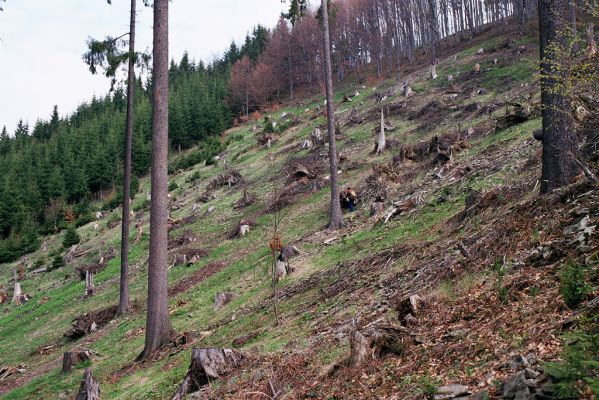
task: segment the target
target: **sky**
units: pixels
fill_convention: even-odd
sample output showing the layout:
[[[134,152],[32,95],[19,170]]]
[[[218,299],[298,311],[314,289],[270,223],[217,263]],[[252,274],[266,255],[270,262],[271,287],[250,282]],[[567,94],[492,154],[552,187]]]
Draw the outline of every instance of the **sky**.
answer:
[[[90,36],[99,39],[108,35],[118,36],[128,31],[130,0],[113,0],[110,6],[106,0],[7,0],[0,15],[0,129],[5,125],[11,134],[21,118],[32,126],[38,118],[48,119],[54,105],[58,105],[59,115],[64,116],[73,112],[78,105],[96,96],[104,96],[108,91],[111,82],[102,76],[92,76],[80,57],[86,50],[86,41]],[[272,29],[285,6],[280,0],[173,0],[170,4],[169,26],[170,30],[169,57],[179,60],[186,49],[192,59],[210,61],[226,50],[233,39],[242,44],[246,33],[259,23]],[[152,8],[142,7],[143,0],[138,0],[137,46],[139,50],[151,50],[152,36]]]

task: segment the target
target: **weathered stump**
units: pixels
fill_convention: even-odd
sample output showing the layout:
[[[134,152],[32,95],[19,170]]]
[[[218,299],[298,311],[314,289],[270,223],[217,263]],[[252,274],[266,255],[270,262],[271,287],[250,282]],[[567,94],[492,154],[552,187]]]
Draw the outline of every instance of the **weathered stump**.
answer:
[[[404,346],[404,337],[407,330],[403,327],[381,321],[377,321],[368,325],[361,329],[352,331],[349,338],[350,346],[350,357],[348,362],[351,367],[356,367],[369,360],[384,354],[392,354],[399,356],[403,352]]]
[[[216,294],[214,304],[214,310],[217,310],[221,308],[227,304],[231,302],[231,301],[234,297],[234,293],[220,292]]]
[[[13,302],[17,305],[20,305],[21,303],[22,292],[21,285],[19,282],[15,282],[12,301]]]
[[[64,352],[63,357],[63,361],[62,366],[61,373],[64,374],[70,373],[73,365],[74,364],[73,359],[73,353],[71,352]]]
[[[367,359],[370,352],[370,340],[359,331],[355,330],[350,333],[350,351],[351,351],[349,363],[351,367],[359,366]]]
[[[221,376],[229,372],[231,369],[239,366],[244,358],[243,354],[231,349],[205,348],[193,349],[192,360],[187,374],[183,382],[175,394],[173,395],[172,400],[182,400],[188,393],[196,391],[200,389],[211,381],[217,379]]]
[[[92,272],[88,269],[86,272],[86,277],[85,282],[86,280],[86,286],[85,295],[86,297],[91,296],[94,294],[95,287],[93,281],[94,273]]]
[[[78,393],[75,400],[100,400],[100,388],[99,383],[92,377],[92,368],[86,368],[84,375],[84,378],[80,385]]]

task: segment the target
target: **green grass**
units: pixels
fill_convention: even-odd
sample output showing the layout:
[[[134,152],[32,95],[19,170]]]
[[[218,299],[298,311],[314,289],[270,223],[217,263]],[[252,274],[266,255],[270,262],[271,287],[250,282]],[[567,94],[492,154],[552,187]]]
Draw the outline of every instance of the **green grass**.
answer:
[[[321,302],[320,286],[277,303],[283,322],[276,326],[271,308],[255,312],[240,312],[268,299],[271,293],[269,240],[272,234],[272,215],[259,215],[270,200],[274,186],[271,177],[278,174],[288,157],[304,155],[308,152],[291,154],[281,151],[286,145],[297,143],[309,136],[313,129],[325,122],[324,116],[310,121],[304,110],[322,107],[323,96],[318,94],[298,104],[271,113],[272,119],[280,124],[283,113],[299,115],[303,123],[280,134],[280,140],[271,149],[259,148],[255,137],[264,124],[261,120],[228,131],[226,161],[244,176],[250,191],[259,198],[255,204],[242,211],[232,211],[232,205],[241,195],[240,187],[222,188],[215,191],[217,198],[201,206],[201,214],[210,205],[217,206],[213,214],[201,216],[195,223],[170,232],[173,238],[190,228],[200,239],[196,246],[209,250],[209,255],[191,267],[178,266],[169,271],[169,285],[185,279],[211,262],[224,261],[228,267],[189,290],[169,300],[173,327],[178,331],[206,331],[219,322],[219,326],[196,345],[230,347],[234,339],[255,331],[258,335],[242,347],[269,353],[292,349],[305,349],[315,327],[354,317],[369,299],[354,301],[345,293]],[[28,370],[33,371],[47,363],[51,366],[48,372],[6,395],[6,399],[73,398],[82,374],[83,365],[67,376],[60,376],[59,355],[83,344],[100,355],[93,361],[94,374],[101,380],[104,399],[158,399],[170,397],[186,372],[191,350],[173,353],[155,363],[130,373],[113,383],[108,378],[130,364],[143,348],[144,333],[135,333],[145,326],[144,306],[146,297],[148,238],[148,224],[143,239],[131,247],[131,295],[142,312],[124,317],[93,334],[94,340],[68,343],[61,337],[77,314],[117,304],[120,258],[113,259],[95,279],[97,295],[83,300],[84,283],[75,278],[72,265],[23,281],[24,290],[34,295],[32,301],[20,307],[8,305],[0,315],[0,357],[3,365],[27,364]],[[348,263],[410,241],[426,244],[439,238],[439,227],[463,207],[466,187],[483,190],[517,179],[517,170],[503,169],[441,188],[429,183],[430,170],[422,172],[407,185],[419,188],[431,184],[423,202],[410,213],[396,217],[387,224],[373,224],[367,221],[367,203],[350,216],[360,229],[350,230],[334,244],[325,247],[320,239],[298,244],[302,252],[300,274],[286,278],[279,283],[280,290],[317,271],[333,271],[338,263]],[[298,196],[295,203],[283,210],[283,241],[288,244],[323,230],[328,221],[329,189],[325,188],[317,192]],[[338,143],[341,151],[352,150],[351,160],[365,163],[361,168],[341,174],[341,185],[358,186],[371,171],[371,164],[390,161],[394,151],[370,159],[377,120],[365,124],[342,128],[348,140]],[[176,219],[189,215],[192,205],[214,176],[225,170],[221,161],[215,166],[197,165],[170,178],[180,186],[171,193],[186,206],[172,214]],[[462,52],[455,63],[449,59],[440,63],[438,70],[440,77],[436,82],[416,80],[413,84],[420,107],[438,96],[448,74],[472,69],[472,57],[479,47],[491,48],[504,38],[495,38]],[[514,146],[527,139],[540,123],[538,119],[474,140],[470,149],[457,156],[457,162],[465,165],[495,146]],[[405,143],[412,143],[452,129],[459,123],[464,127],[485,122],[482,118],[459,122],[453,115],[436,126],[416,131],[422,121],[395,116],[390,119],[397,129],[387,136]],[[516,85],[532,82],[533,65],[518,59],[512,64],[481,73],[481,84],[492,92],[467,101],[485,103],[493,100],[495,88],[509,75]],[[337,110],[356,108],[363,116],[373,107],[372,88],[363,89],[351,82],[339,87],[335,95]],[[77,230],[90,254],[80,262],[88,262],[97,255],[101,243],[118,247],[121,227],[93,231],[90,224]],[[230,240],[224,236],[242,217],[256,217],[257,224],[246,237]],[[345,357],[347,348],[333,345],[319,356],[315,369]],[[235,293],[233,301],[218,312],[213,309],[214,296],[223,290]],[[146,195],[149,189],[149,179],[140,180],[140,191],[132,206],[137,209],[147,208]],[[408,383],[419,393],[430,391],[430,377],[412,377]],[[45,356],[36,355],[38,346],[58,343],[56,352]],[[357,87],[360,95],[353,103],[338,104],[344,94],[352,95]],[[465,279],[450,290],[467,290],[477,279]],[[400,259],[386,273],[397,271],[409,264],[410,260]],[[49,253],[59,248],[61,235],[49,239]],[[392,79],[377,83],[378,89],[388,88],[398,83]],[[119,219],[118,209],[99,222],[103,229],[110,218]],[[49,257],[41,251],[31,256],[32,260]],[[333,283],[337,277],[332,274],[322,285]],[[1,275],[8,282],[10,265]],[[277,156],[273,162],[268,161],[268,153]],[[403,183],[394,190],[406,190]],[[443,194],[444,202],[436,201]],[[178,306],[179,299],[187,303]]]

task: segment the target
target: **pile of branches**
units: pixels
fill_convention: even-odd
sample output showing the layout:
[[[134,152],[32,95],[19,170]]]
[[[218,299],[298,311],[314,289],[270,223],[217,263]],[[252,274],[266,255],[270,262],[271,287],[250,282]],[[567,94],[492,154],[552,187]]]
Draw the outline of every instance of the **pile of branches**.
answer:
[[[199,215],[197,214],[190,214],[190,215],[180,219],[175,220],[170,218],[169,217],[168,226],[168,230],[170,233],[170,231],[179,227],[189,225],[194,223],[199,219]]]
[[[176,251],[173,256],[172,266],[176,267],[180,265],[191,265],[196,263],[203,257],[207,256],[208,252],[206,250],[193,248],[184,248]]]
[[[318,176],[322,175],[326,169],[326,166],[318,153],[313,153],[303,157],[298,157],[290,159],[286,164],[283,171],[286,178],[286,185],[296,181],[305,180],[313,180],[318,178]]]
[[[79,266],[75,268],[76,271],[80,280],[85,280],[88,272],[95,275],[99,272],[103,271],[107,266],[108,265],[104,262],[105,263],[94,263],[87,265],[83,266]]]
[[[399,152],[393,158],[393,163],[398,164],[408,160],[416,162],[421,162],[433,158],[433,162],[443,164],[451,158],[451,154],[467,147],[467,145],[459,133],[451,133],[441,136],[435,136],[429,141],[420,141],[413,145],[404,145],[400,147]]]
[[[180,280],[168,289],[168,293],[169,297],[177,295],[184,292],[197,285],[201,282],[224,269],[228,265],[222,262],[214,262],[210,263],[198,270],[190,276],[185,277]]]
[[[242,197],[234,203],[233,208],[236,210],[240,210],[256,202],[256,196],[251,193],[246,189],[245,189]]]
[[[379,198],[384,199],[387,197],[388,189],[388,185],[386,184],[384,176],[374,173],[366,178],[365,182],[358,190],[358,194],[360,199],[364,200],[370,198]]]
[[[190,244],[196,242],[198,238],[197,237],[194,232],[190,230],[186,230],[182,235],[176,238],[169,240],[168,244],[168,248],[170,249],[179,247]]]
[[[224,186],[229,186],[229,187],[244,183],[242,175],[237,171],[231,168],[227,168],[224,172],[220,174],[211,181],[208,186],[207,189],[208,192]]]
[[[257,136],[257,140],[259,145],[261,146],[265,146],[270,142],[271,145],[275,143],[276,139],[275,135],[271,133],[265,132],[258,134]]]
[[[440,101],[435,99],[430,102],[418,110],[412,112],[408,114],[408,119],[413,120],[422,118],[426,116],[438,114],[442,110],[446,110],[447,106]]]
[[[114,317],[117,310],[117,306],[112,306],[107,308],[86,313],[76,317],[72,322],[72,328],[63,334],[65,337],[71,340],[76,340],[84,336],[109,323]]]
[[[519,103],[508,103],[504,115],[495,119],[496,131],[503,130],[515,125],[528,121],[528,120],[538,118],[541,113],[541,108],[539,103],[532,104],[526,103],[523,104]]]

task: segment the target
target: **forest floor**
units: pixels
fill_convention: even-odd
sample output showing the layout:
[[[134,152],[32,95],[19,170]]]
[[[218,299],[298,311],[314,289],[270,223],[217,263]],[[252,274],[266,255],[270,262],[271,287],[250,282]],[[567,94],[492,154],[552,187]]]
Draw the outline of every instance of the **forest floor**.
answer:
[[[95,331],[75,341],[64,337],[75,317],[117,304],[120,262],[117,257],[95,276],[96,294],[84,298],[85,287],[74,267],[88,264],[110,245],[118,249],[120,209],[106,213],[100,221],[79,228],[81,257],[62,268],[36,275],[27,271],[21,286],[33,298],[24,305],[5,304],[0,314],[0,367],[15,368],[0,379],[0,397],[7,399],[74,398],[85,367],[91,365],[105,399],[168,399],[174,394],[188,370],[192,347],[234,347],[247,355],[243,365],[203,390],[202,398],[260,399],[273,397],[271,385],[282,391],[277,398],[354,399],[408,399],[432,397],[443,384],[461,384],[484,398],[499,396],[499,385],[512,372],[505,366],[517,355],[533,355],[540,362],[556,359],[562,347],[561,333],[573,325],[579,310],[567,308],[559,292],[559,272],[570,263],[584,263],[596,271],[599,266],[597,231],[579,229],[582,220],[588,228],[599,223],[599,192],[582,178],[576,183],[549,196],[538,196],[541,148],[531,133],[541,126],[537,74],[538,46],[534,37],[494,31],[448,52],[437,67],[438,79],[429,81],[426,63],[411,67],[408,77],[415,94],[405,98],[397,81],[391,79],[368,83],[345,83],[335,93],[336,114],[342,130],[338,139],[342,187],[355,187],[361,196],[357,211],[343,214],[347,226],[338,232],[327,232],[329,194],[326,147],[300,148],[317,126],[325,133],[322,93],[265,112],[257,119],[223,133],[224,152],[216,165],[198,165],[171,175],[172,217],[180,222],[169,232],[171,256],[201,248],[199,261],[169,269],[169,309],[174,330],[189,337],[186,343],[169,346],[144,363],[132,362],[143,349],[148,255],[148,179],[143,179],[133,205],[145,233],[131,247],[131,293],[135,307],[131,314],[99,326]],[[354,368],[348,365],[350,333],[383,322],[402,326],[401,345]],[[272,295],[270,242],[274,226],[272,207],[275,196],[282,202],[280,232],[283,243],[296,246],[301,253],[290,260],[295,272],[278,283],[276,295]],[[387,121],[396,128],[386,134],[389,147],[382,155],[372,155],[380,119],[376,93],[386,94]],[[62,352],[90,350],[94,360],[77,365],[73,373],[61,375]],[[42,250],[28,256],[29,264],[44,265],[61,245],[61,235],[46,237]],[[435,164],[436,147],[430,145],[434,136],[453,145],[452,161]],[[217,186],[204,196],[219,174],[229,174],[233,169],[242,175],[233,186]],[[421,308],[407,319],[401,301],[416,293],[422,300]],[[257,141],[267,124],[265,116],[277,124],[270,149]],[[386,192],[385,211],[371,218],[369,208],[378,190]],[[242,220],[251,221],[250,231],[242,237],[229,235]],[[517,111],[527,116],[506,127],[496,121]],[[215,310],[216,294],[233,293],[232,301]],[[234,207],[246,190],[257,199],[250,205]],[[9,285],[15,265],[2,269],[1,281]],[[385,224],[384,220],[395,204],[397,211]],[[184,237],[197,239],[184,245]]]

